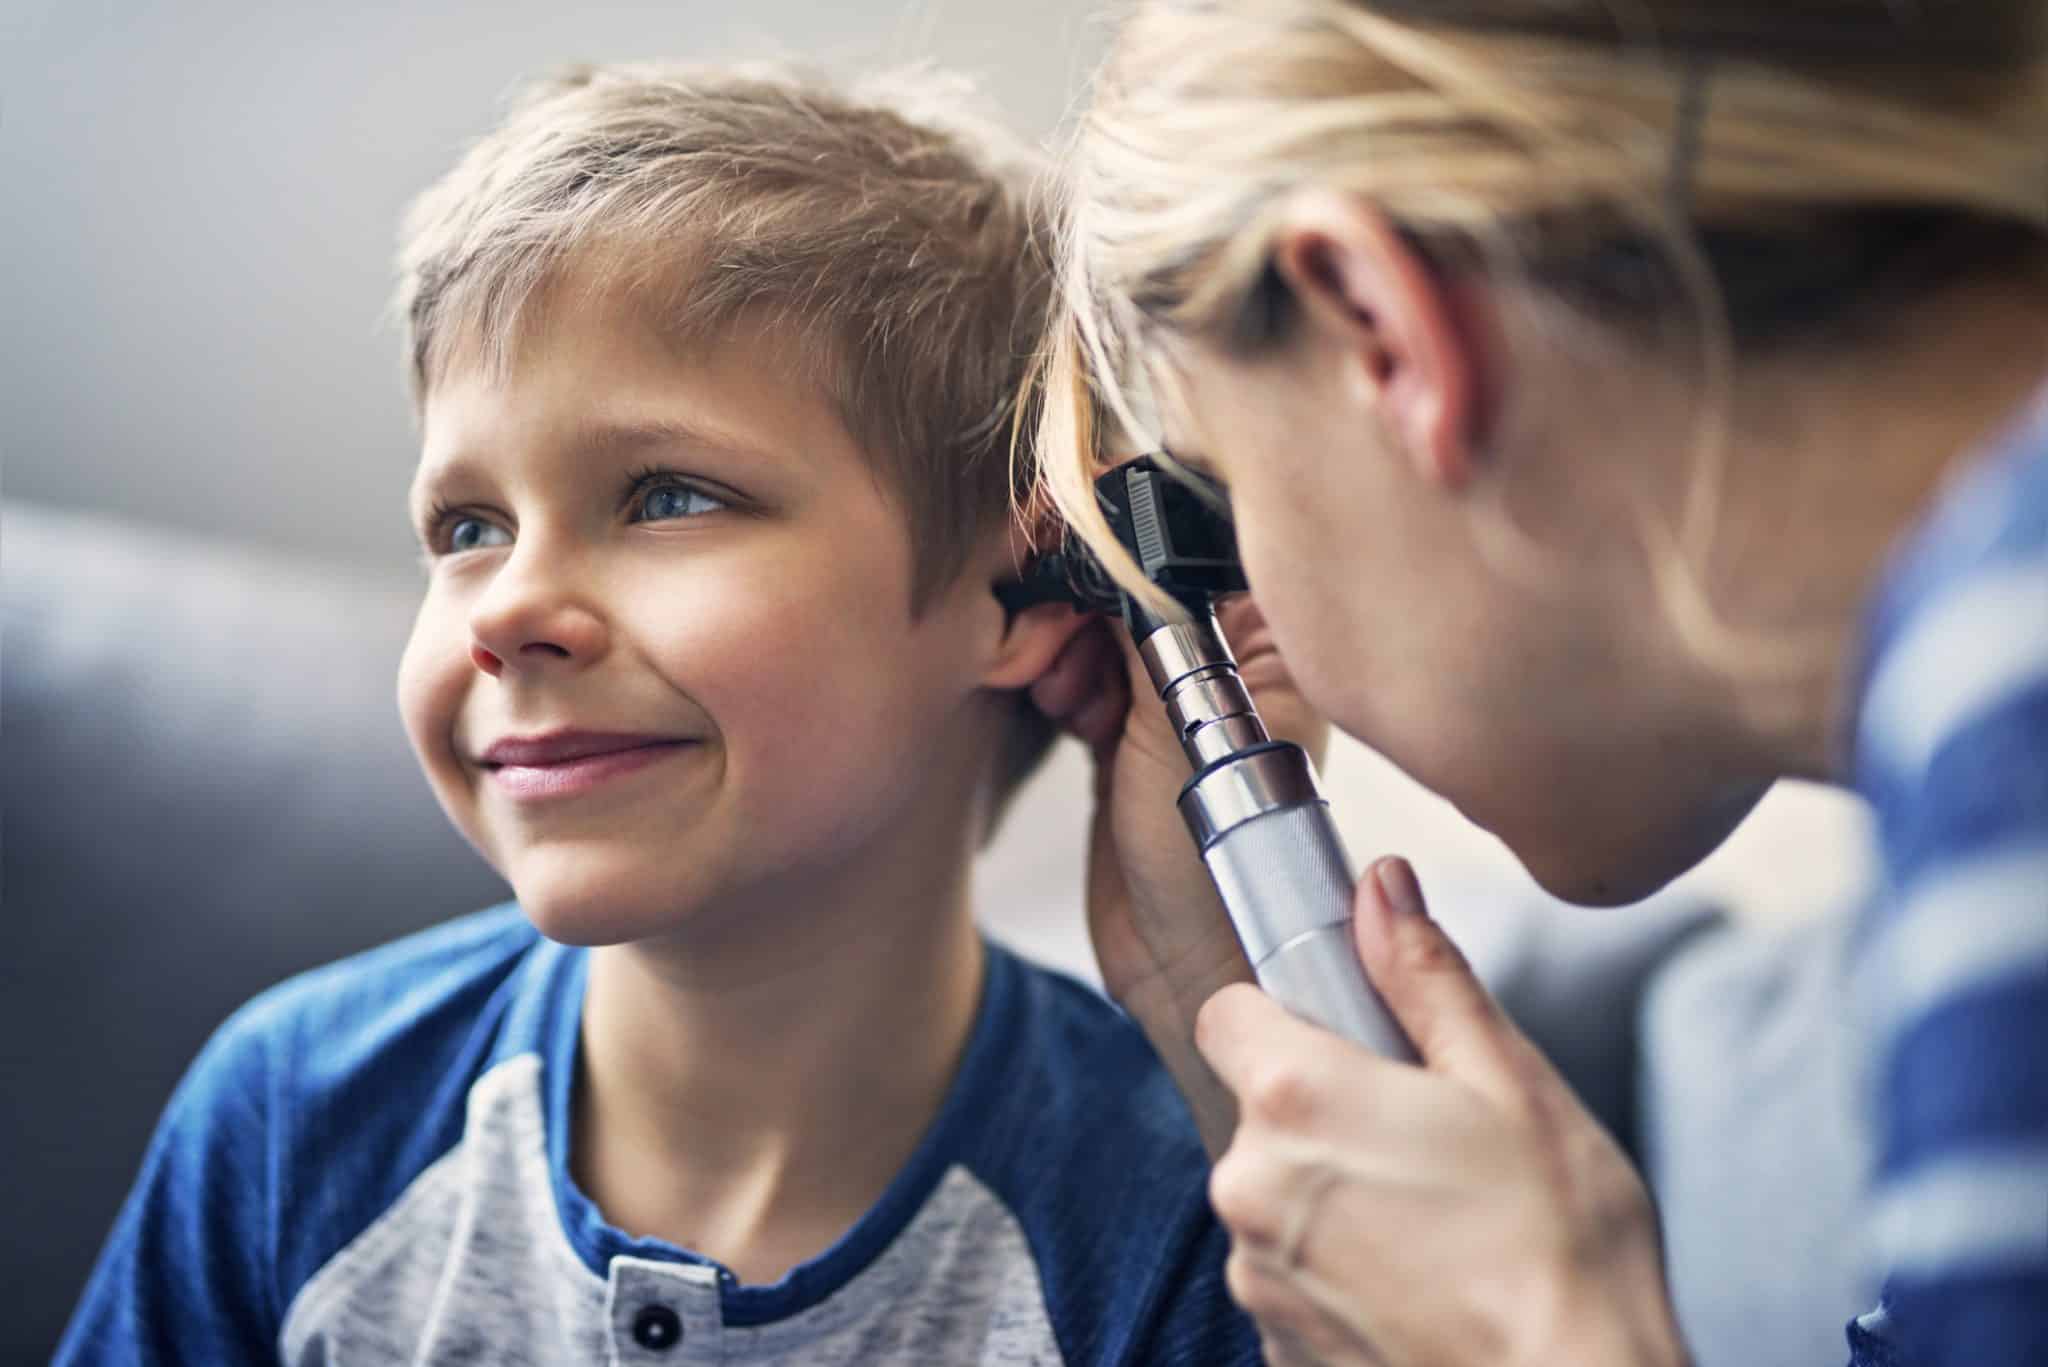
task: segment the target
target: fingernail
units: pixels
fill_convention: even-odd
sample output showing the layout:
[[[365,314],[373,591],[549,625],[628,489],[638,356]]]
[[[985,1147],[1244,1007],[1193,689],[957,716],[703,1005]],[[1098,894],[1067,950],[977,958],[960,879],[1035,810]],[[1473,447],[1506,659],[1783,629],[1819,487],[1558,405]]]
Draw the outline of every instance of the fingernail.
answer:
[[[1404,858],[1388,857],[1377,861],[1374,872],[1383,894],[1392,911],[1401,916],[1425,917],[1427,912],[1422,892],[1411,865]]]

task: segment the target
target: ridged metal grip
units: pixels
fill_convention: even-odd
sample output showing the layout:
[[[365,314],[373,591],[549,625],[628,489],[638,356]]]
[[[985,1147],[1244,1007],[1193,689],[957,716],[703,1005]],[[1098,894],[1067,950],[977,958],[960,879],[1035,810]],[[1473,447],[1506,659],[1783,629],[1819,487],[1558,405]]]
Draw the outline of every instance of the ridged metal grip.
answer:
[[[1287,1009],[1392,1059],[1414,1060],[1414,1052],[1364,975],[1350,932],[1352,871],[1307,753],[1297,744],[1271,741],[1213,614],[1159,625],[1140,636],[1139,653],[1195,771],[1178,804],[1262,987]]]
[[[1365,976],[1350,933],[1353,873],[1327,803],[1319,800],[1274,810],[1235,825],[1210,842],[1202,852],[1262,988],[1289,1010],[1391,1059],[1415,1061],[1414,1050]]]

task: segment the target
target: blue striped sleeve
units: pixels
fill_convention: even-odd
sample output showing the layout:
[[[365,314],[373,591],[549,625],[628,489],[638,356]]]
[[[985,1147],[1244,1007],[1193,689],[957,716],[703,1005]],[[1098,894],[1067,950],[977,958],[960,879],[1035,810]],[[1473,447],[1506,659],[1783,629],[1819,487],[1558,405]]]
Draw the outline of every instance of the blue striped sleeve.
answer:
[[[1876,1162],[1870,1206],[1871,1249],[1886,1280],[1885,1350],[1912,1367],[2048,1362],[2048,406],[2005,453],[1972,473],[1895,565],[1877,614],[1857,722],[1857,782],[1877,811],[1885,885],[1864,926],[1855,968],[1864,1019],[1875,1029]],[[1860,1360],[1878,1361],[1868,1335],[1851,1333]]]

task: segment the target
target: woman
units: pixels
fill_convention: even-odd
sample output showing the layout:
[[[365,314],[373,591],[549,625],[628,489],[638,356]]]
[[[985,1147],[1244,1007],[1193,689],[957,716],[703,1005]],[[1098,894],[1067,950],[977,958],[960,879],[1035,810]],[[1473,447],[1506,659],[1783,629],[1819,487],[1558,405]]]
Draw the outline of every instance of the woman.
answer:
[[[1895,6],[1839,0],[1496,0],[1451,4],[1354,0],[1152,0],[1123,27],[1077,142],[1062,322],[1048,352],[1039,454],[1052,498],[1113,565],[1129,570],[1087,496],[1088,480],[1133,443],[1158,442],[1229,488],[1248,574],[1274,641],[1308,701],[1499,834],[1547,889],[1581,903],[1634,901],[1702,859],[1780,776],[1852,785],[1875,806],[1886,871],[1851,967],[1867,1032],[1875,1155],[1867,1209],[1888,1303],[1849,1327],[1857,1363],[2048,1362],[2048,847],[2048,3],[1999,0]],[[1623,1158],[1491,1002],[1426,915],[1406,865],[1385,861],[1359,887],[1358,948],[1421,1053],[1422,1069],[1377,1060],[1234,986],[1202,1008],[1196,1042],[1242,1109],[1212,1195],[1236,1236],[1232,1289],[1279,1339],[1334,1363],[1681,1362],[1649,1201]],[[1098,895],[1094,918],[1111,986],[1167,1026],[1227,977],[1215,916],[1172,909],[1173,877],[1122,831],[1124,900]],[[1079,654],[1039,695],[1098,742],[1114,730]],[[1158,802],[1115,758],[1111,828]],[[1220,1135],[1229,1118],[1196,1080],[1189,1091]]]

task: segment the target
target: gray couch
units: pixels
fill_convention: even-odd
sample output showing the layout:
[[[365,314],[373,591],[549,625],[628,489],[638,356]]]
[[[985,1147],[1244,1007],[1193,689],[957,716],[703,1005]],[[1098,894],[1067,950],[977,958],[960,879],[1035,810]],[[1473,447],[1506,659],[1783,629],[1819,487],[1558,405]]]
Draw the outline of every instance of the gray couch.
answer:
[[[157,1113],[204,1038],[237,1004],[281,977],[503,897],[502,885],[450,829],[413,768],[397,719],[391,683],[411,604],[403,581],[370,583],[293,559],[160,535],[144,529],[10,504],[1,511],[0,738],[5,770],[0,887],[13,940],[0,996],[9,1060],[0,1164],[14,1190],[0,1272],[12,1313],[0,1317],[0,1361],[46,1361],[137,1166]]]
[[[159,1108],[207,1033],[240,1002],[281,977],[503,897],[503,887],[448,827],[415,771],[397,722],[391,682],[417,587],[403,574],[378,580],[276,551],[228,546],[16,503],[0,506],[0,739],[5,771],[0,887],[15,946],[0,964],[8,1059],[0,1161],[15,1190],[0,1269],[14,1313],[0,1319],[0,1362],[47,1358],[133,1174]],[[1839,1029],[1827,1007],[1828,925],[1791,953],[1696,906],[1672,905],[1614,918],[1432,879],[1432,900],[1499,993],[1655,1178],[1664,1207],[1678,1299],[1702,1367],[1839,1362],[1839,1326],[1859,1293],[1838,1255],[1856,1174]],[[1077,926],[1073,908],[997,905],[997,931],[1038,946],[1078,944],[1070,930],[1046,937],[1048,915]]]

